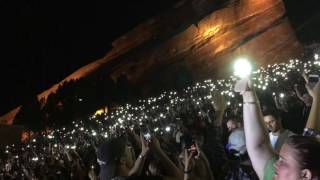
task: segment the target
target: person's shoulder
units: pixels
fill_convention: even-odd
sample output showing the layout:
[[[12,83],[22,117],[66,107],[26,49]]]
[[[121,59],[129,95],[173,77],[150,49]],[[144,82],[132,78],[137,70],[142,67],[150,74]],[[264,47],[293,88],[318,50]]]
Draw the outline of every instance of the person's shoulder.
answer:
[[[235,129],[232,133],[240,135],[239,134],[243,135],[241,134],[245,134],[244,129],[242,128],[239,128]]]
[[[274,175],[275,175],[275,170],[274,165],[276,162],[278,158],[278,156],[274,156],[268,160],[265,165],[264,170],[263,180],[272,180]]]

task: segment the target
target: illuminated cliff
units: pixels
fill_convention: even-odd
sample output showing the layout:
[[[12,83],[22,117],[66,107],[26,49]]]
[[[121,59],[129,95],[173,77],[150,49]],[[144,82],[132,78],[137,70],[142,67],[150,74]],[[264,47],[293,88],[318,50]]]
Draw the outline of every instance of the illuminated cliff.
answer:
[[[154,17],[139,25],[134,29],[113,42],[113,48],[106,56],[87,65],[81,68],[60,82],[49,89],[38,95],[39,99],[47,97],[50,93],[55,92],[60,84],[71,79],[78,79],[82,77],[93,76],[96,72],[103,71],[111,72],[112,78],[116,79],[124,73],[130,82],[150,91],[155,88],[154,83],[161,84],[169,83],[171,79],[181,67],[185,68],[191,75],[194,80],[199,80],[210,77],[218,77],[228,72],[228,64],[238,56],[246,56],[255,61],[259,65],[271,64],[276,62],[285,61],[291,58],[299,56],[302,50],[288,21],[285,15],[285,8],[282,0],[233,0],[221,6],[217,7],[213,0],[186,0],[179,3],[169,11],[161,15]],[[18,108],[1,117],[0,121],[7,124],[11,124],[14,117],[18,110]]]

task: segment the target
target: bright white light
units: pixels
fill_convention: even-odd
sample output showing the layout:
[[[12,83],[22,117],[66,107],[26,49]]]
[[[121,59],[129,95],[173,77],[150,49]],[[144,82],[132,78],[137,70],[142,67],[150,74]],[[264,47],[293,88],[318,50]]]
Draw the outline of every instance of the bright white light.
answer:
[[[284,93],[280,93],[280,98],[284,98],[285,94],[284,96]]]
[[[72,150],[76,149],[76,146],[72,146],[71,149],[74,149]]]
[[[168,125],[165,129],[166,132],[170,132],[171,131],[171,127],[169,126]]]
[[[108,138],[108,134],[106,132],[104,135],[105,138]]]
[[[92,135],[95,136],[98,134],[95,132],[93,132]]]
[[[144,138],[147,140],[151,140],[151,134],[150,133],[146,133],[145,135],[144,133]]]
[[[118,118],[118,121],[121,125],[123,122],[124,121],[120,118]]]
[[[319,55],[317,54],[314,55],[315,60],[318,60],[319,59]]]
[[[251,65],[248,60],[244,58],[241,58],[237,60],[236,61],[234,65],[234,75],[241,77],[239,78],[244,78],[249,76],[251,73],[252,69]]]

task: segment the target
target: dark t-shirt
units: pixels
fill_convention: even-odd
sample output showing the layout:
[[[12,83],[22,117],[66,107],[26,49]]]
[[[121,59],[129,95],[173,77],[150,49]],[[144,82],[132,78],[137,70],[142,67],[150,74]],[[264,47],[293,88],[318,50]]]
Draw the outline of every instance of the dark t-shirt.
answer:
[[[296,106],[288,109],[288,112],[283,112],[281,113],[282,121],[284,128],[288,129],[293,132],[297,134],[302,134],[303,130],[305,126],[309,115],[310,109],[310,107],[304,106]]]

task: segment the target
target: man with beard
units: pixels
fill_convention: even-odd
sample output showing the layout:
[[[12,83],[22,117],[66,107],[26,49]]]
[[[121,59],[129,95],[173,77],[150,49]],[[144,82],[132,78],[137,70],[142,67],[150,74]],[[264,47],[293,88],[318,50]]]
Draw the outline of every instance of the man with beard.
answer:
[[[283,128],[281,120],[280,114],[275,111],[264,112],[264,116],[263,118],[266,125],[269,131],[269,137],[271,144],[273,148],[278,153],[281,147],[286,141],[286,139],[290,136],[294,134],[289,130]]]

